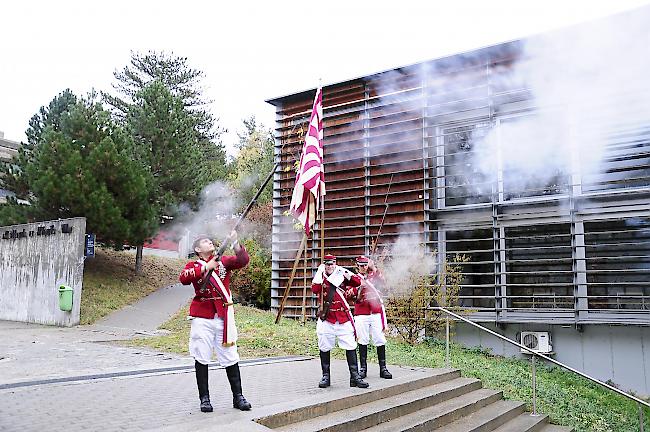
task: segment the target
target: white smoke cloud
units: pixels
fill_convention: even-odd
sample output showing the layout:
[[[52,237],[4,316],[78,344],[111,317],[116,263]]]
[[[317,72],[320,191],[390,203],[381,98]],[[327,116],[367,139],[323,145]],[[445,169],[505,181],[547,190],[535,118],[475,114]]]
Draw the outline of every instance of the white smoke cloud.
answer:
[[[234,190],[224,182],[216,181],[205,187],[201,192],[198,210],[193,210],[186,202],[179,206],[177,218],[166,229],[175,233],[179,237],[187,237],[191,243],[197,235],[207,235],[215,241],[220,242],[228,236],[235,223],[236,213],[241,205],[241,201]]]
[[[650,68],[650,7],[633,12],[525,40],[521,58],[507,76],[513,81],[507,85],[522,83],[529,91],[536,109],[533,115],[526,115],[501,122],[500,128],[495,128],[478,144],[474,162],[485,173],[494,173],[498,157],[502,162],[505,182],[513,190],[524,190],[551,184],[558,175],[583,174],[586,182],[606,169],[603,164],[608,156],[608,146],[614,133],[650,125],[650,89],[648,75]],[[500,141],[501,149],[496,148]]]
[[[428,252],[425,246],[422,242],[421,236],[410,234],[401,234],[394,243],[390,246],[390,258],[384,262],[383,274],[386,281],[386,295],[391,296],[400,296],[410,291],[413,287],[414,282],[425,276],[437,273],[438,269],[438,265],[436,255]]]
[[[426,121],[425,136],[434,150],[437,138],[447,139],[448,126],[476,122],[483,131],[472,136],[471,151],[465,158],[446,158],[445,163],[463,163],[453,174],[461,185],[475,195],[486,197],[494,192],[489,182],[496,182],[497,171],[501,169],[506,196],[519,194],[540,195],[566,193],[571,185],[570,174],[584,175],[584,182],[600,181],[613,152],[608,147],[615,133],[628,132],[650,124],[650,28],[650,7],[524,40],[381,73],[368,79],[371,96],[370,109],[382,107],[382,115],[400,114],[394,118],[396,132],[387,139],[372,139],[370,153],[387,153],[403,151],[410,137],[406,123],[412,112],[414,120]],[[620,180],[635,173],[623,172],[617,174],[609,172],[607,180]],[[362,129],[365,120],[361,117],[353,124]],[[350,152],[338,152],[339,157],[350,157]],[[435,125],[444,128],[436,133]]]

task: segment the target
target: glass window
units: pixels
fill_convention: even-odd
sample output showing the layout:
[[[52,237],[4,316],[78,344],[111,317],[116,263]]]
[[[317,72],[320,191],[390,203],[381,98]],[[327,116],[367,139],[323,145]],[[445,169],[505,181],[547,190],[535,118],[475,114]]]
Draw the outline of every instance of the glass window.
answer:
[[[469,125],[443,128],[444,147],[445,201],[446,206],[452,206],[490,202],[495,178],[495,173],[486,172],[479,159],[478,147],[484,143],[483,139],[489,131],[490,123],[485,122]]]
[[[463,278],[459,295],[459,305],[475,310],[494,309],[495,305],[495,292],[494,255],[492,233],[492,229],[478,229],[463,231],[446,231],[447,262],[451,263],[456,255],[463,255],[469,260],[460,265]]]
[[[588,303],[590,309],[643,310],[650,310],[650,217],[585,223],[585,251],[587,263]]]
[[[569,179],[570,155],[566,154],[566,146],[557,143],[554,139],[565,139],[560,132],[557,136],[531,137],[531,133],[536,134],[543,126],[538,118],[531,115],[500,120],[500,130],[504,200],[509,200],[530,197],[539,197],[567,193],[569,186]]]
[[[509,308],[518,309],[543,309],[574,308],[573,291],[572,251],[570,227],[567,223],[506,228],[506,261],[507,303]]]

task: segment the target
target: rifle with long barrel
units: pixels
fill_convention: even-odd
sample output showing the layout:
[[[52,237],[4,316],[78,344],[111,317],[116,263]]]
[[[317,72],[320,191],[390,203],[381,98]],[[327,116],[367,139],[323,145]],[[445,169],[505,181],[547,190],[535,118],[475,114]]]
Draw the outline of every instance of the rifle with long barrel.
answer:
[[[263,191],[264,189],[275,173],[277,169],[280,164],[280,160],[274,164],[273,168],[268,175],[264,181],[260,188],[252,199],[247,206],[244,211],[238,219],[232,230],[236,230],[246,217],[249,212]],[[220,247],[215,254],[215,258],[218,262],[227,248],[230,244],[229,237],[227,237],[222,243]],[[201,289],[204,289],[207,283],[211,276],[213,269],[211,269],[207,274],[204,279]]]
[[[374,241],[371,246],[370,256],[374,261],[376,249],[381,235],[381,231],[384,223],[389,205],[387,201],[389,193],[392,183],[394,174],[391,174],[387,191],[385,196],[384,205],[385,206],[383,214],[378,231]],[[357,293],[357,301],[361,300],[362,296],[362,292],[364,287],[363,283]],[[366,282],[364,279],[364,283]]]
[[[387,201],[389,193],[392,183],[394,174],[391,174],[389,183],[385,197],[384,204],[385,207],[378,231],[374,241],[371,247],[370,256],[374,257],[381,233],[382,228],[384,223],[389,205]]]

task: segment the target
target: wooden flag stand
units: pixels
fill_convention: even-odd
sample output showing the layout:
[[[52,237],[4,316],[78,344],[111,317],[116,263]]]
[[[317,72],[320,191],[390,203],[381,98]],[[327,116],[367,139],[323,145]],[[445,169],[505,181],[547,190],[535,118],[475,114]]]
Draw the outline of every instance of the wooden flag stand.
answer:
[[[306,303],[307,299],[307,285],[306,281],[307,261],[307,241],[308,239],[305,233],[303,232],[302,240],[296,254],[293,266],[278,309],[278,313],[276,317],[275,324],[278,324],[282,315],[289,292],[293,283],[298,264],[304,249],[304,255],[305,259],[304,264],[304,273],[303,277],[304,283],[303,290],[302,315],[303,323],[306,322],[306,311],[307,307]],[[324,209],[321,207],[321,219],[320,223],[321,233],[320,244],[321,260],[324,256]],[[319,306],[322,307],[323,297],[322,289],[319,298]]]
[[[306,249],[307,235],[303,231],[303,236],[299,247],[296,254],[290,276],[284,291],[283,297],[280,303],[277,316],[275,321],[275,325],[279,323],[287,298],[295,276],[296,269],[303,251],[303,249]]]

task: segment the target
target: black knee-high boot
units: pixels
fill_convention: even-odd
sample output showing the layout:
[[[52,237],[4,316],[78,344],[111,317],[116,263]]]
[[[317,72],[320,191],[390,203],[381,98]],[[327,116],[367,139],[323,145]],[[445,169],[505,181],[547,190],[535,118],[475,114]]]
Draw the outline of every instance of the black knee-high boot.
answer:
[[[358,373],[358,367],[357,363],[356,348],[351,350],[346,350],[346,357],[350,373],[350,387],[368,388],[369,384],[361,379]]]
[[[236,364],[226,367],[226,371],[231,388],[233,396],[233,407],[241,410],[246,411],[251,409],[251,404],[243,397],[242,391],[240,370],[237,362]]]
[[[322,377],[318,385],[320,389],[321,388],[325,388],[330,386],[330,352],[320,351],[320,356],[322,372]]]
[[[380,371],[380,377],[386,379],[392,379],[392,374],[387,370],[386,363],[386,356],[385,345],[377,346],[377,354],[379,363]]]
[[[198,390],[201,404],[200,405],[200,410],[203,412],[212,412],[213,408],[210,403],[208,381],[208,364],[204,365],[197,361],[195,361],[195,372]]]
[[[367,377],[367,363],[368,345],[365,345],[359,344],[359,375],[362,379]]]

